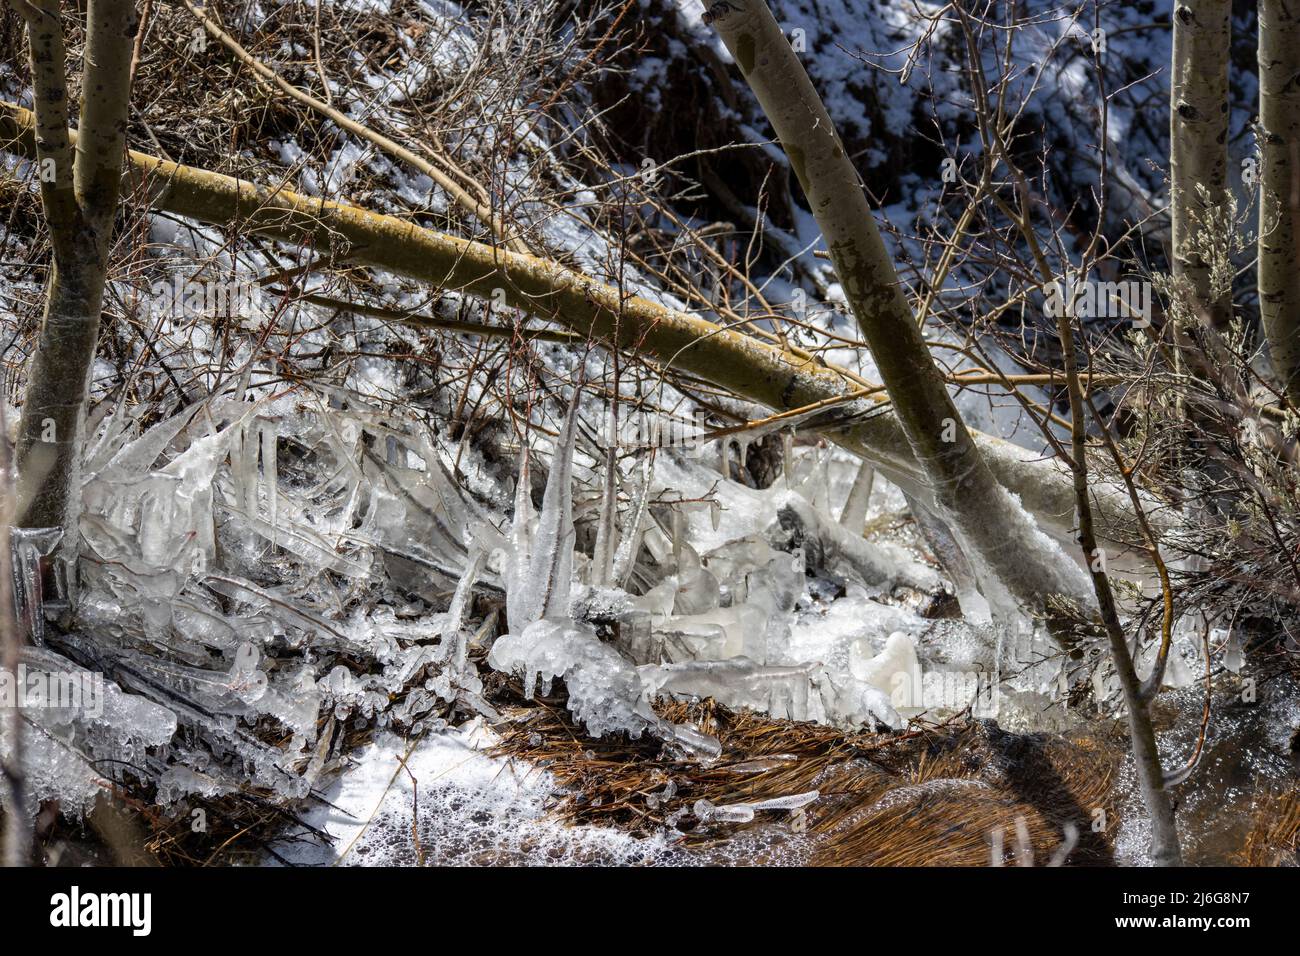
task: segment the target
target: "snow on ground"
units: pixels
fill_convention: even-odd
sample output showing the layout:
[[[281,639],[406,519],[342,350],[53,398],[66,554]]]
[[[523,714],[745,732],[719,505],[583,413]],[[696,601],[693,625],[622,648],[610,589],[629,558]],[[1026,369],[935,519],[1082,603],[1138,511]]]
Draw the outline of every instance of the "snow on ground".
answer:
[[[413,745],[389,734],[355,755],[355,762],[323,795],[323,802],[303,818],[335,839],[333,848],[314,841],[278,843],[273,849],[287,863],[299,865],[407,865],[421,861],[429,865],[661,865],[684,862],[684,856],[663,837],[640,839],[613,829],[565,826],[546,812],[559,787],[545,770],[485,753],[498,739],[479,719],[456,728],[433,733]],[[419,850],[412,836],[419,833]]]

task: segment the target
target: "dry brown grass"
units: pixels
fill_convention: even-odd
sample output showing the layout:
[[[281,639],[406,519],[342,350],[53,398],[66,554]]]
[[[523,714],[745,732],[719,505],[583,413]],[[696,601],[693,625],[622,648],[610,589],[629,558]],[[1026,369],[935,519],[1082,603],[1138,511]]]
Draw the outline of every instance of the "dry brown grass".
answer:
[[[1284,789],[1266,789],[1256,795],[1253,813],[1253,823],[1242,852],[1241,864],[1248,866],[1300,866],[1300,792],[1292,786]]]
[[[717,805],[755,801],[819,790],[822,797],[806,809],[811,859],[816,865],[988,865],[994,832],[1002,828],[1008,859],[1014,846],[1017,820],[1023,820],[1036,860],[1044,863],[1062,842],[1065,824],[1074,823],[1081,836],[1071,864],[1110,864],[1110,840],[1119,821],[1110,786],[1117,758],[1090,741],[1006,734],[990,724],[973,720],[917,727],[903,734],[849,733],[818,725],[779,720],[706,702],[661,704],[661,714],[674,721],[689,721],[720,737],[724,757],[709,765],[677,759],[651,740],[587,739],[562,707],[548,701],[505,727],[498,753],[544,766],[567,791],[555,811],[571,823],[612,826],[643,834],[696,824],[691,808],[701,798]],[[760,812],[753,824],[711,824],[678,834],[686,846],[700,846],[723,840],[748,827],[765,826],[774,819],[772,812]],[[1090,826],[1097,808],[1105,811],[1105,829],[1095,834]],[[668,800],[661,797],[670,779],[677,790]]]

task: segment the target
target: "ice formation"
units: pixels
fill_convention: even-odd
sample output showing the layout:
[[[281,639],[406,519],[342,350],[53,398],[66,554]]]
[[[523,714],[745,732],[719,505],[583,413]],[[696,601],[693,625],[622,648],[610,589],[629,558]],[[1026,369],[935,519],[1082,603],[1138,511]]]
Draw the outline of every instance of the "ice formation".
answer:
[[[615,456],[590,453],[591,466],[576,463],[581,405],[572,402],[556,439],[540,510],[534,509],[525,454],[507,528],[503,494],[483,505],[447,469],[448,454],[426,433],[344,393],[302,387],[276,396],[243,380],[146,427],[139,411],[121,407],[98,423],[88,444],[83,487],[81,571],[72,593],[72,631],[53,633],[39,650],[47,667],[105,673],[116,700],[139,708],[135,718],[69,721],[76,750],[35,738],[30,751],[44,769],[32,776],[68,806],[86,806],[105,783],[86,761],[113,753],[117,770],[157,783],[160,802],[258,787],[288,799],[306,795],[325,771],[336,726],[360,723],[411,732],[443,726],[450,707],[496,719],[469,651],[490,643],[489,665],[521,677],[530,696],[562,679],[573,714],[591,734],[649,734],[698,759],[718,756],[717,740],[659,718],[652,705],[659,695],[705,697],[798,720],[899,727],[919,708],[897,695],[900,683],[917,686],[917,643],[934,628],[890,594],[939,588],[942,578],[901,544],[872,542],[833,519],[830,456],[787,452],[787,475],[766,491],[719,479],[712,461],[660,450],[618,472]],[[474,595],[503,593],[509,632],[492,643],[491,625],[473,615]],[[34,588],[33,556],[51,540],[16,541],[16,573]],[[865,481],[857,470],[840,515],[854,527],[863,517]],[[593,522],[596,544],[589,559],[576,548],[576,522]],[[600,490],[575,500],[579,486]]]
[[[0,680],[7,683],[12,679],[17,686],[6,689],[23,694],[25,722],[24,765],[31,791],[42,798],[54,796],[64,801],[63,809],[76,816],[87,810],[95,795],[108,788],[112,780],[112,768],[118,765],[146,765],[151,761],[150,750],[167,744],[176,732],[177,718],[171,711],[137,695],[127,693],[100,675],[76,666],[62,656],[45,648],[29,647],[22,652],[19,676],[13,679],[6,672]],[[10,758],[10,741],[0,735],[0,758]]]
[[[823,569],[856,576],[864,585],[887,588],[902,585],[925,591],[937,589],[944,583],[939,574],[919,561],[900,546],[889,543],[873,543],[839,523],[826,520],[812,504],[797,494],[792,493],[776,503],[776,521],[769,533],[769,538],[782,549],[802,548],[809,566],[815,570]]]
[[[716,805],[705,799],[697,800],[693,807],[693,813],[701,823],[746,823],[753,820],[757,812],[762,811],[789,810],[796,811],[811,804],[820,797],[820,791],[813,790],[805,793],[767,799],[761,801]]]
[[[647,731],[698,754],[716,757],[720,751],[717,741],[689,727],[674,725],[657,717],[651,706],[650,690],[633,664],[613,647],[602,642],[592,626],[569,617],[575,533],[572,510],[572,467],[577,417],[575,397],[557,443],[539,514],[533,516],[526,469],[519,473],[515,520],[510,535],[511,552],[507,557],[508,576],[506,583],[511,632],[495,640],[488,661],[497,670],[523,676],[525,696],[531,699],[540,679],[543,693],[549,693],[554,678],[564,678],[570,710],[593,736],[622,731],[636,737]],[[612,530],[613,496],[602,498],[603,526]]]
[[[526,697],[531,699],[540,679],[543,693],[548,693],[556,676],[565,679],[569,709],[594,737],[623,731],[635,738],[648,731],[693,753],[712,758],[721,753],[717,740],[690,727],[673,724],[656,716],[649,699],[654,687],[644,681],[639,671],[613,647],[600,641],[592,627],[570,622],[544,619],[529,624],[519,635],[505,635],[494,643],[489,661],[498,670],[523,674]]]
[[[861,675],[854,655],[875,654],[870,622],[860,622],[853,646],[821,647],[812,655],[799,655],[792,634],[808,598],[809,572],[840,579],[867,594],[886,595],[897,587],[931,590],[942,585],[941,577],[900,545],[874,543],[825,518],[813,501],[829,506],[827,458],[819,454],[809,470],[764,493],[727,485],[741,495],[747,527],[701,554],[686,504],[655,514],[645,511],[651,472],[643,465],[641,486],[626,508],[623,537],[615,549],[619,496],[613,456],[602,455],[594,556],[585,568],[571,556],[544,553],[556,543],[573,548],[573,499],[555,487],[556,481],[574,481],[575,403],[570,410],[556,447],[540,513],[534,513],[525,457],[517,483],[515,514],[505,561],[510,633],[497,639],[488,658],[493,668],[522,677],[526,696],[549,691],[555,677],[565,680],[570,709],[591,734],[649,732],[698,752],[696,732],[663,724],[650,706],[657,696],[707,697],[791,719],[901,727],[905,718],[891,702],[900,674],[919,687],[919,665],[911,638],[899,633],[883,650],[882,662]],[[611,583],[611,552],[626,554],[637,546],[645,549],[641,594],[632,594]],[[671,478],[704,481],[704,463],[675,460],[666,453],[661,458]],[[861,481],[844,509],[851,522],[855,511],[865,516]],[[694,511],[718,533],[718,501]],[[543,593],[568,614],[540,615]],[[574,569],[567,589],[555,577],[557,568]],[[894,660],[905,645],[912,656],[901,670]],[[902,696],[914,714],[910,688]]]
[[[901,632],[894,632],[889,636],[881,653],[872,655],[872,645],[864,640],[855,641],[850,648],[849,669],[855,678],[887,694],[896,708],[919,709],[922,672],[914,640]]]
[[[241,400],[236,386],[143,428],[139,410],[121,406],[103,420],[88,442],[80,519],[81,558],[70,631],[33,631],[40,668],[65,675],[105,674],[105,710],[93,719],[40,708],[26,757],[38,797],[57,796],[70,810],[88,806],[109,779],[126,774],[158,783],[160,802],[257,786],[288,798],[305,796],[321,770],[319,722],[360,720],[418,731],[453,703],[483,713],[482,684],[468,657],[467,606],[472,588],[497,586],[484,557],[500,537],[488,514],[459,488],[426,435],[354,400],[346,410],[339,395],[301,390],[270,399]],[[15,540],[16,577],[32,584],[31,556],[49,540]],[[458,583],[447,612],[433,610],[438,581]],[[395,583],[430,597],[413,605],[393,588]]]
[[[363,722],[408,733],[439,726],[450,707],[491,715],[470,655],[494,630],[474,615],[475,595],[504,596],[511,632],[494,643],[490,661],[538,688],[562,678],[575,713],[591,732],[650,733],[707,755],[710,743],[658,719],[649,704],[657,693],[704,696],[801,720],[900,726],[912,709],[893,694],[935,664],[996,674],[1004,649],[987,630],[925,620],[889,593],[895,589],[933,590],[941,578],[902,545],[862,537],[871,503],[899,507],[898,492],[864,464],[785,441],[784,474],[774,489],[752,489],[725,479],[757,433],[719,444],[711,462],[646,453],[625,479],[610,448],[603,452],[592,558],[576,552],[574,485],[577,407],[565,419],[540,514],[534,514],[525,456],[508,537],[493,477],[469,467],[451,476],[452,455],[415,420],[358,400],[357,389],[293,386],[244,350],[235,381],[198,374],[202,399],[134,406],[98,400],[84,466],[80,578],[68,584],[74,630],[45,639],[36,558],[54,547],[48,535],[15,532],[15,594],[24,625],[36,644],[24,657],[30,676],[107,674],[99,716],[76,708],[43,710],[27,747],[38,792],[79,809],[123,769],[157,783],[161,803],[255,786],[292,798],[316,786],[338,727]],[[559,216],[539,203],[531,226],[550,249],[598,276],[615,260],[630,292],[682,306],[627,264],[576,203]],[[447,196],[344,141],[321,170],[292,140],[272,145],[309,193],[338,191],[366,161],[400,199],[445,212]],[[998,594],[982,597],[953,528],[908,501],[930,547],[952,577],[968,619],[1013,614]],[[436,71],[453,87],[483,47],[460,10],[426,7]],[[222,236],[159,217],[150,239],[232,268]],[[370,113],[417,87],[416,64],[382,75],[359,63]],[[1024,429],[1019,412],[1003,413],[967,388],[957,397],[970,424],[1002,434]],[[353,382],[369,396],[409,397],[390,369],[362,359]],[[1200,679],[1195,644],[1188,638],[1171,661],[1165,682],[1181,687]],[[882,21],[860,19],[862,49],[879,49],[879,29],[915,30],[916,24],[887,7]],[[811,67],[832,91],[860,63],[820,56]],[[185,330],[183,346],[208,365],[216,351],[202,322]],[[1058,673],[1034,664],[1016,678],[1027,694],[1039,693]],[[853,96],[830,97],[838,122],[858,123],[864,114]],[[467,157],[496,148],[486,129],[452,144]],[[378,273],[373,280],[402,307],[420,298]],[[875,379],[868,354],[823,353]],[[1243,666],[1239,635],[1232,634],[1224,664],[1234,673]],[[340,334],[363,349],[365,324],[352,316]],[[552,164],[560,192],[577,196],[582,185]],[[1053,111],[1046,119],[1069,140],[1078,123]],[[1017,57],[1039,62],[1038,40],[1021,38]],[[910,91],[896,86],[887,110],[902,116]],[[538,155],[549,155],[540,127],[525,133]],[[1059,552],[1045,540],[1037,559],[1055,560]],[[470,298],[447,292],[447,303],[473,308]],[[829,275],[809,254],[796,265]],[[843,300],[833,284],[820,297]],[[512,181],[519,196],[538,191]],[[184,246],[207,233],[210,245]]]

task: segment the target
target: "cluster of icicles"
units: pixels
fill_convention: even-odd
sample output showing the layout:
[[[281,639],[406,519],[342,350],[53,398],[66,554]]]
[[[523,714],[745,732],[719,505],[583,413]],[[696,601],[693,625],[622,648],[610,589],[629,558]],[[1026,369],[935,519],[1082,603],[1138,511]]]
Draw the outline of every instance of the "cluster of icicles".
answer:
[[[917,670],[915,650],[900,644],[873,662],[868,651],[850,672],[783,658],[796,602],[805,591],[805,548],[814,546],[819,560],[870,586],[934,587],[936,575],[893,544],[873,545],[828,520],[794,487],[771,500],[771,527],[700,555],[689,542],[681,506],[655,502],[654,457],[645,453],[624,481],[612,453],[605,450],[591,556],[577,552],[574,513],[576,410],[571,407],[554,450],[540,510],[533,508],[526,453],[516,485],[513,520],[464,493],[423,429],[327,388],[249,401],[238,384],[146,428],[126,405],[94,423],[84,464],[81,562],[72,593],[74,629],[37,640],[24,659],[30,674],[108,675],[92,705],[33,711],[28,773],[41,798],[56,797],[71,809],[86,805],[119,772],[154,781],[162,804],[195,792],[209,797],[253,785],[288,799],[303,797],[339,760],[337,728],[364,723],[416,732],[441,726],[449,705],[496,720],[469,652],[490,643],[495,620],[471,620],[474,592],[504,593],[510,632],[490,644],[491,666],[521,676],[530,695],[562,678],[572,712],[591,734],[651,734],[686,753],[706,758],[718,753],[717,741],[694,728],[666,722],[651,705],[662,694],[704,696],[797,719],[900,724],[889,695],[892,678]]]
[[[575,587],[575,533],[572,492],[577,412],[571,407],[556,445],[540,512],[533,511],[526,454],[521,467],[504,573],[510,631],[493,644],[488,662],[496,669],[521,676],[527,696],[563,678],[571,711],[594,737],[613,732],[650,733],[685,752],[709,759],[720,751],[718,741],[691,727],[663,721],[651,706],[659,694],[708,698],[798,720],[902,725],[890,695],[899,673],[916,682],[920,670],[913,644],[901,636],[879,656],[833,674],[820,662],[782,662],[795,607],[806,586],[803,543],[814,542],[821,558],[865,585],[888,588],[901,583],[924,590],[939,585],[938,576],[897,546],[871,543],[826,519],[795,489],[773,497],[771,525],[765,532],[732,541],[703,557],[686,541],[679,509],[661,523],[651,514],[652,456],[644,454],[638,480],[621,496],[615,455],[606,449],[592,557]],[[659,581],[635,596],[627,590],[637,555],[645,553],[659,573]]]

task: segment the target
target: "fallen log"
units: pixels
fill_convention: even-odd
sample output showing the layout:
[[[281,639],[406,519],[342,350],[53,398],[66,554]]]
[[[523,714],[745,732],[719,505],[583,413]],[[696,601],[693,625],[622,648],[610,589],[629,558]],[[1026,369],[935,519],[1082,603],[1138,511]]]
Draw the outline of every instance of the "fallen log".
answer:
[[[847,373],[686,312],[677,311],[641,297],[622,297],[617,289],[556,262],[448,235],[351,205],[303,195],[130,151],[125,175],[131,191],[155,208],[229,229],[292,243],[448,289],[486,297],[502,294],[509,305],[611,347],[634,352],[667,367],[697,376],[741,397],[779,411],[822,405],[829,408],[811,427],[849,451],[872,462],[888,478],[926,505],[934,505],[933,495],[892,410],[878,394],[854,397],[862,388]],[[1060,464],[996,437],[973,431],[972,436],[997,478],[1046,529],[1064,539],[1073,536],[1075,505],[1070,473]],[[1119,484],[1097,481],[1091,489],[1100,532],[1111,542],[1127,545],[1142,540],[1126,491]],[[35,154],[33,113],[0,100],[0,149],[32,160]],[[1155,512],[1152,523],[1160,529],[1162,512]]]

